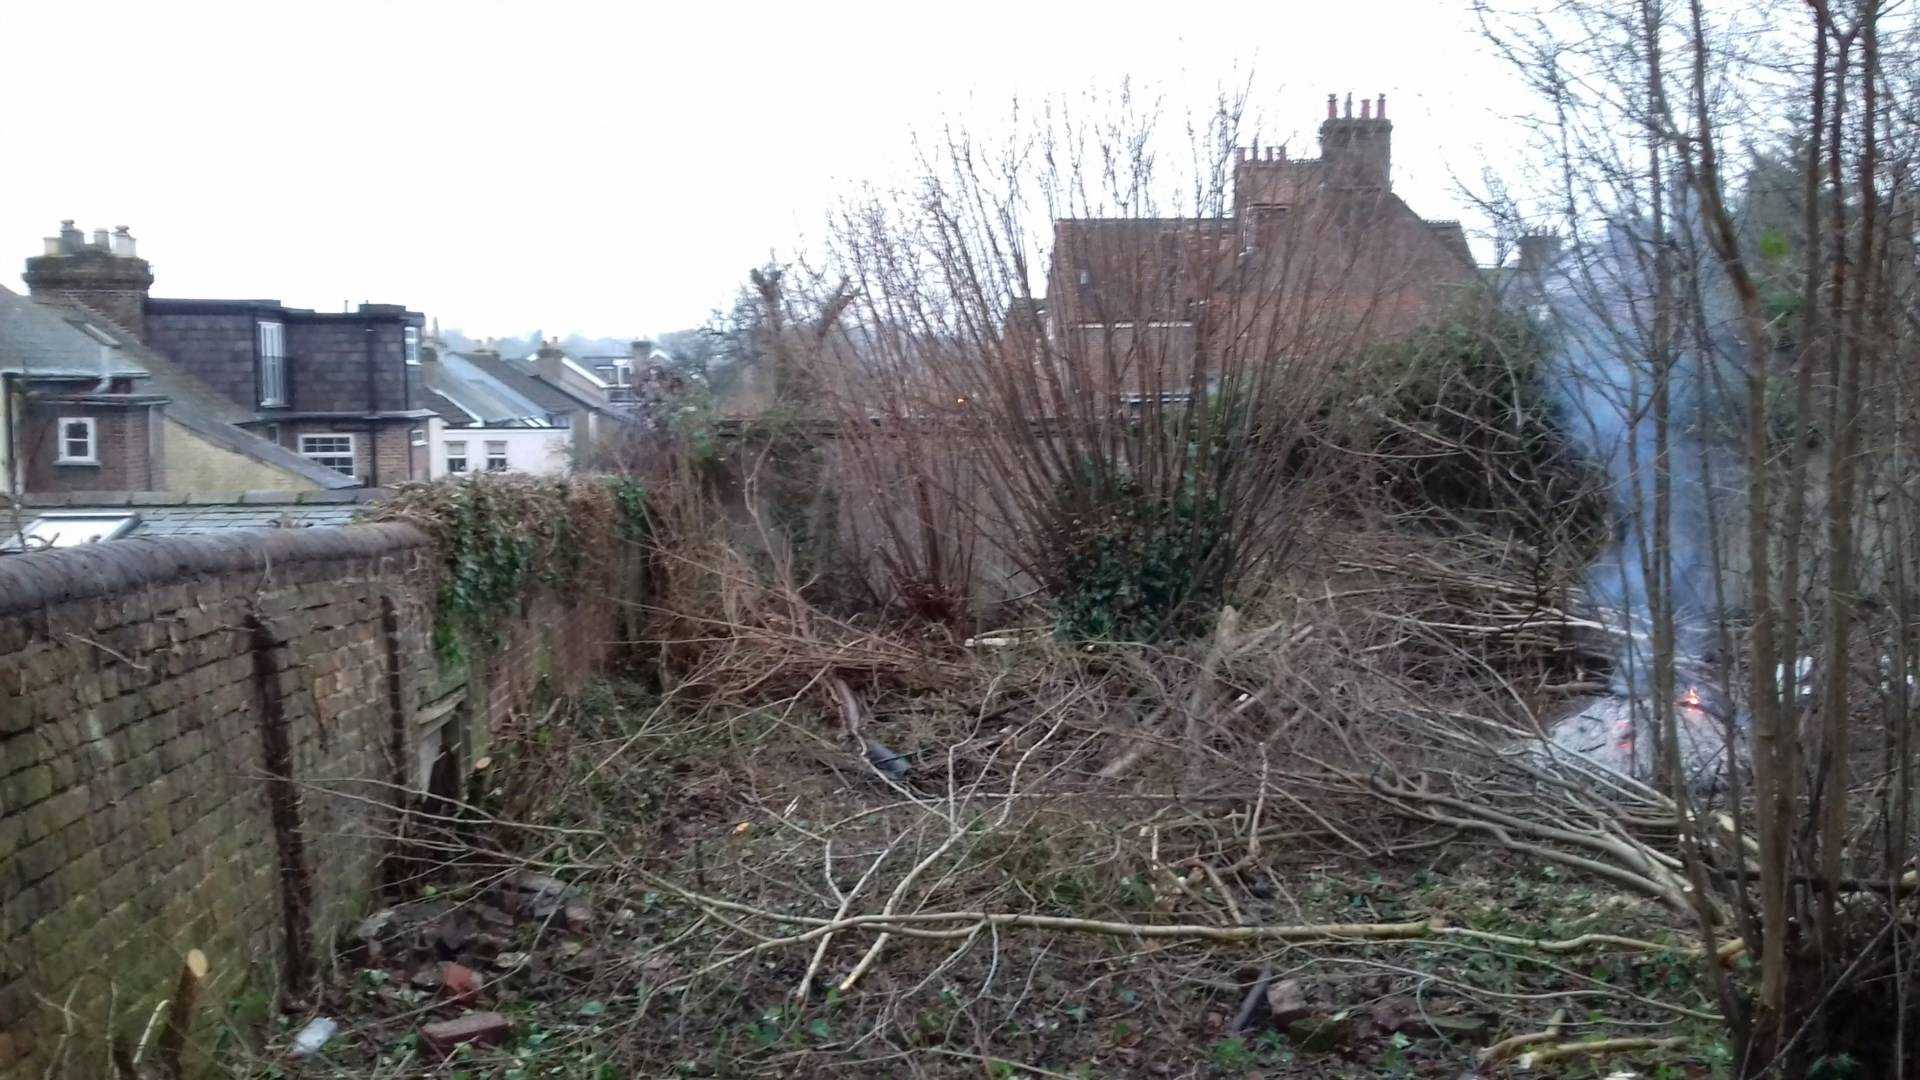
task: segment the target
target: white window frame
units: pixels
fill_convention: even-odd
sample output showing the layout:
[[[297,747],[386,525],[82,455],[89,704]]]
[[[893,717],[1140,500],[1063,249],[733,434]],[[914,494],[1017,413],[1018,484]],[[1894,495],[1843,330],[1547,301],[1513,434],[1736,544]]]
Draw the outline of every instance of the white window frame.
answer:
[[[259,404],[263,407],[278,407],[287,405],[287,372],[284,323],[272,320],[261,320],[256,323],[257,347],[259,358]]]
[[[56,434],[57,465],[99,465],[97,419],[93,417],[77,416],[62,416],[57,419]],[[72,424],[84,425],[85,431],[86,451],[84,455],[74,455],[69,452],[69,440],[68,427]]]
[[[447,440],[444,445],[446,473],[450,475],[461,474],[469,472],[469,463],[466,440]],[[457,469],[454,465],[455,460],[460,463]]]
[[[347,476],[357,478],[357,443],[354,433],[323,432],[319,433],[304,433],[298,436],[298,451],[302,457]],[[334,449],[312,449],[310,441],[319,439],[345,439],[345,451]],[[337,462],[345,458],[346,468],[342,469]]]
[[[140,523],[140,515],[131,512],[107,513],[87,511],[51,511],[37,517],[21,531],[0,541],[0,551],[28,551],[77,546],[120,538],[130,533]]]
[[[509,448],[507,440],[484,440],[485,460],[485,472],[507,471],[510,469]],[[495,447],[499,449],[496,457]]]
[[[426,429],[422,428],[410,429],[410,446],[416,447],[428,445],[428,439]]]
[[[421,337],[419,327],[408,326],[403,329],[403,346],[405,363],[409,366],[418,366],[421,362]]]

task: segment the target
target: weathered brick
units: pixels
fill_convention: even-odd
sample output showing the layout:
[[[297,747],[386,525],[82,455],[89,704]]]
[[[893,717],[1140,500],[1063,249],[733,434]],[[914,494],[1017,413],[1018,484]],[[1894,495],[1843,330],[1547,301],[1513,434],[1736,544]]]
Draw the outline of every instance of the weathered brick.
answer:
[[[387,747],[393,721],[387,696],[389,654],[381,613],[384,596],[399,603],[401,681],[408,702],[430,701],[466,683],[474,701],[472,753],[484,753],[491,726],[526,708],[543,672],[563,692],[590,675],[615,629],[610,606],[542,594],[524,607],[529,625],[506,628],[507,657],[476,671],[441,666],[431,647],[433,559],[410,547],[394,556],[277,560],[270,578],[253,571],[178,577],[165,559],[149,565],[155,581],[120,594],[55,607],[46,626],[77,637],[38,634],[33,614],[0,615],[0,692],[0,730],[0,957],[24,950],[69,984],[35,988],[50,1000],[111,968],[118,992],[164,995],[181,947],[217,950],[216,970],[273,980],[282,947],[278,854],[266,797],[262,694],[245,620],[256,609],[286,644],[265,657],[282,705],[296,777],[388,779],[398,773]],[[310,921],[318,942],[361,912],[379,857],[377,805],[386,788],[344,784],[365,802],[304,794],[298,806],[316,887]],[[76,638],[101,642],[142,667],[136,668]]]

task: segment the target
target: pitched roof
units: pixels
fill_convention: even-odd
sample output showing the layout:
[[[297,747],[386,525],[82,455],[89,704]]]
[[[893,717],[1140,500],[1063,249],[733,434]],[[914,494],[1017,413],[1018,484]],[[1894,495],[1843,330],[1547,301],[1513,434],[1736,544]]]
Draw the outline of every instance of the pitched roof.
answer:
[[[424,406],[437,414],[450,426],[464,426],[484,422],[483,418],[463,408],[456,402],[430,387],[423,387],[419,388],[419,399]]]
[[[25,372],[48,377],[70,376],[99,378],[107,374],[138,377],[149,372],[116,348],[117,339],[103,322],[78,320],[93,328],[91,332],[52,309],[0,286],[0,370]]]
[[[25,298],[0,286],[0,369],[26,370],[45,377],[71,373],[97,377],[107,364],[115,373],[142,379],[141,393],[164,397],[163,414],[209,443],[328,489],[356,487],[357,481],[311,461],[239,426],[253,417],[173,361],[144,346],[125,331],[76,304],[45,303]]]
[[[494,353],[453,353],[480,371],[521,396],[539,405],[545,413],[554,415],[574,412],[593,407],[591,403],[582,401],[573,395],[538,377],[521,362],[506,359]]]
[[[545,420],[557,412],[568,412],[577,407],[570,398],[547,401],[533,396],[533,391],[544,384],[515,377],[511,361],[499,360],[497,366],[506,370],[508,378],[500,378],[490,353],[479,356],[450,352],[440,354],[433,367],[424,369],[429,387],[473,418],[456,421],[462,424],[473,422],[494,423],[531,419]]]

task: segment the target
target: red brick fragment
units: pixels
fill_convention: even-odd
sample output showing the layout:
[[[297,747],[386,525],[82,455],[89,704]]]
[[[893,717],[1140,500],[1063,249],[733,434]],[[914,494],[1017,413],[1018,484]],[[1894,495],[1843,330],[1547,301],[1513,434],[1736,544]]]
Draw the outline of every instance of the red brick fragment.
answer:
[[[511,1022],[502,1014],[495,1012],[467,1013],[455,1019],[426,1024],[420,1030],[420,1035],[436,1055],[445,1056],[460,1044],[470,1042],[486,1046],[497,1045],[505,1040],[511,1029]]]
[[[440,987],[443,993],[448,999],[457,1003],[467,1003],[476,999],[481,987],[481,980],[477,973],[462,964],[449,961],[440,965]]]

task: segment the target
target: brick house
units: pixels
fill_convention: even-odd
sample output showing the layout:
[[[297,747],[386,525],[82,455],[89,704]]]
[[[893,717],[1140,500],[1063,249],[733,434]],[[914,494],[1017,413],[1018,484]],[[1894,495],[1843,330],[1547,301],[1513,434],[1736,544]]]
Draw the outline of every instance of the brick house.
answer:
[[[1241,148],[1234,156],[1231,201],[1215,216],[1184,218],[1084,218],[1058,220],[1045,300],[1017,301],[1009,316],[1009,339],[1018,353],[1037,354],[1085,391],[1182,396],[1210,384],[1222,355],[1278,360],[1314,355],[1331,356],[1406,334],[1464,295],[1480,278],[1459,222],[1421,219],[1391,188],[1391,133],[1384,94],[1354,114],[1350,95],[1343,115],[1329,94],[1317,159],[1291,159],[1285,147]]]
[[[177,366],[135,342],[127,334],[93,312],[56,303],[39,303],[0,287],[0,488],[9,497],[98,491],[147,492],[219,489],[309,491],[349,487],[355,482],[252,434],[240,426],[249,416]]]
[[[24,277],[33,299],[84,310],[179,368],[245,414],[241,425],[312,463],[371,487],[429,476],[428,423],[436,414],[424,405],[419,367],[424,316],[397,305],[363,304],[355,311],[333,313],[288,307],[272,299],[161,299],[149,295],[154,276],[124,226],[111,236],[99,229],[91,242],[69,220],[46,244],[45,254],[28,259]]]

